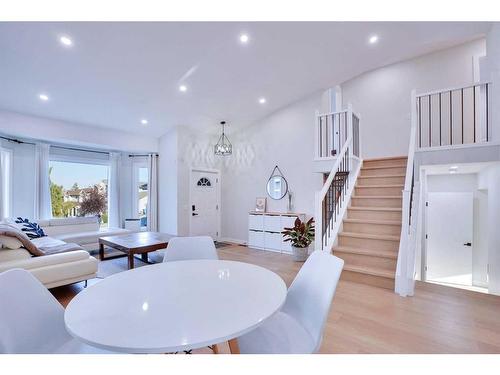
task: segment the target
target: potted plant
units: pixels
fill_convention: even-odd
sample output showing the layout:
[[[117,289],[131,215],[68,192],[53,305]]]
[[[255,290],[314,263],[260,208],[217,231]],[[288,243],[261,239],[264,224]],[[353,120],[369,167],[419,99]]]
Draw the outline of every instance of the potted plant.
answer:
[[[302,222],[298,217],[294,223],[294,228],[284,228],[284,231],[282,232],[285,242],[291,242],[293,252],[293,256],[295,261],[304,261],[307,259],[309,247],[313,240],[314,240],[315,234],[314,222],[313,217],[306,222]]]

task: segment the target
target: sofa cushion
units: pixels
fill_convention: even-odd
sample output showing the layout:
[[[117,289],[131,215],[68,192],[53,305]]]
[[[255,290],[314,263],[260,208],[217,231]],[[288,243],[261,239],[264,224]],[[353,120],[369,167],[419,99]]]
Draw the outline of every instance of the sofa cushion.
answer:
[[[34,245],[27,235],[16,227],[16,225],[9,222],[2,222],[0,225],[0,235],[3,235],[16,238],[22,242],[24,248],[26,248],[32,255],[39,256],[44,255],[43,251],[39,250],[35,243]]]
[[[33,257],[26,259],[18,259],[4,262],[0,262],[0,273],[8,269],[17,268],[22,268],[27,270],[62,264],[89,259],[91,257],[87,251],[83,250],[78,250],[70,252],[61,253],[38,257]]]
[[[29,259],[32,257],[30,253],[25,249],[23,248],[13,250],[9,249],[0,249],[0,263],[5,262],[14,261],[16,260]]]
[[[75,225],[88,224],[98,224],[99,222],[97,217],[95,216],[91,216],[87,217],[76,217],[58,218],[50,219],[49,222],[49,226]]]
[[[14,237],[2,235],[0,235],[0,247],[11,249],[18,249],[22,247],[22,242],[18,239]]]
[[[130,231],[120,228],[101,228],[101,230],[80,232],[68,233],[63,234],[54,236],[56,238],[63,241],[68,242],[74,242],[81,245],[85,244],[89,244],[98,243],[99,237],[102,237],[116,235],[129,233]]]

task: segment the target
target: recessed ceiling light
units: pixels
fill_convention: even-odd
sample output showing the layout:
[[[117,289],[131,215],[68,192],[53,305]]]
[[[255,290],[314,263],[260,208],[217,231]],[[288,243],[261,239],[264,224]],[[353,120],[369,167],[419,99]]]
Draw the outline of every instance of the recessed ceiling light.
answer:
[[[244,44],[245,44],[249,42],[249,36],[246,34],[241,34],[239,38],[240,42]]]
[[[379,38],[378,37],[377,35],[372,35],[369,39],[369,43],[372,44],[373,44],[377,43]]]
[[[260,100],[258,100],[260,104],[265,104],[267,100],[265,99],[267,98],[262,97],[260,98],[258,99]]]
[[[61,36],[60,39],[59,39],[62,44],[66,46],[72,46],[73,42],[69,37],[65,36]]]
[[[146,125],[148,124],[148,120],[146,119],[142,119],[141,122],[141,124]]]
[[[187,90],[187,86],[183,85],[180,85],[179,87],[179,91],[184,92],[188,91]]]
[[[39,99],[43,101],[48,101],[49,99],[48,95],[44,94],[39,94]]]

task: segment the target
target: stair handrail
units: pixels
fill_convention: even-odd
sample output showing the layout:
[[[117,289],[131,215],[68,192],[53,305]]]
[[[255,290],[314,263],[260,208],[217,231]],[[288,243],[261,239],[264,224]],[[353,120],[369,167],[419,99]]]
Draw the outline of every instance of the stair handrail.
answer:
[[[323,185],[322,189],[315,195],[315,241],[315,250],[323,250],[324,235],[323,230],[324,225],[323,220],[323,202],[331,186],[334,181],[336,172],[339,170],[342,162],[345,162],[345,158],[352,158],[353,147],[353,141],[352,120],[354,113],[352,110],[352,105],[350,103],[346,111],[338,111],[341,112],[347,112],[347,117],[348,121],[347,128],[348,135],[340,151],[337,155],[328,177]],[[327,225],[331,225],[330,221]]]
[[[400,241],[398,253],[395,286],[395,292],[402,296],[413,295],[413,274],[412,270],[414,267],[414,248],[411,243],[411,227],[413,223],[411,219],[412,211],[413,190],[414,180],[414,163],[415,151],[417,147],[417,99],[416,90],[412,90],[411,95],[411,123],[409,145],[404,188],[402,192],[402,223]]]

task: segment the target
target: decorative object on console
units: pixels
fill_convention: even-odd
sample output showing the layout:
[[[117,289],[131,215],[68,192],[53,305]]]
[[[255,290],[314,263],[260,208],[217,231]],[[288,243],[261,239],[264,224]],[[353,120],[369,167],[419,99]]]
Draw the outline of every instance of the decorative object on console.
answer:
[[[220,123],[222,126],[222,133],[217,143],[214,147],[214,151],[215,155],[221,156],[225,156],[233,154],[232,153],[232,145],[231,143],[225,134],[224,128],[225,128],[226,121],[221,121]]]
[[[284,176],[279,167],[276,165],[273,170],[269,179],[267,183],[267,192],[270,197],[275,200],[280,200],[287,194],[288,190],[288,185],[287,181]]]
[[[291,242],[294,256],[294,260],[299,261],[304,261],[307,259],[309,247],[313,241],[315,236],[314,219],[312,218],[306,222],[302,222],[298,217],[294,223],[294,227],[284,228],[283,234],[284,242]]]
[[[258,197],[257,199],[256,197],[256,202],[255,211],[258,212],[265,212],[266,210],[266,198],[264,197]]]

